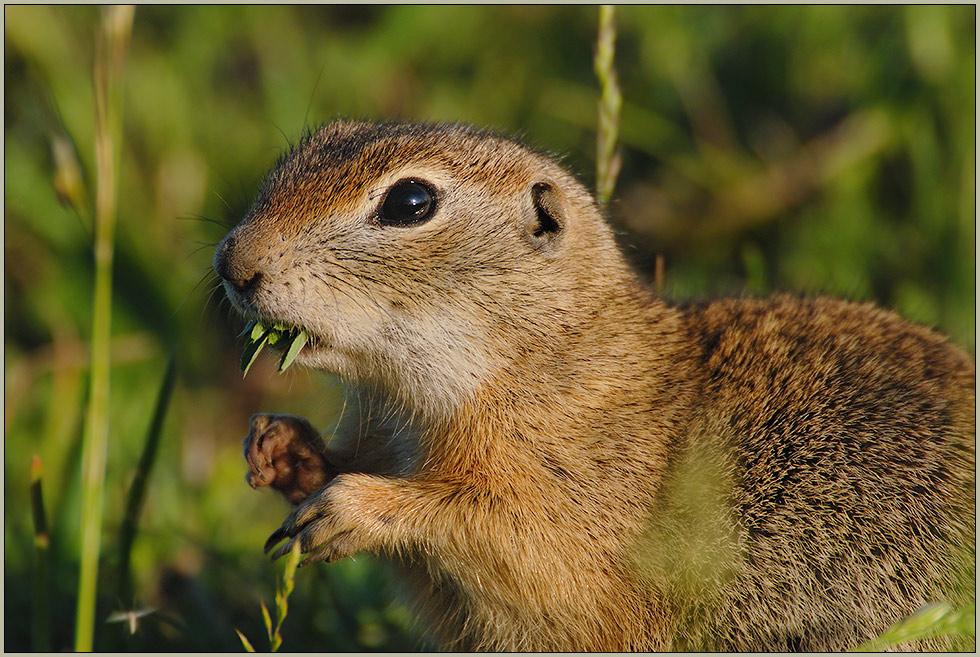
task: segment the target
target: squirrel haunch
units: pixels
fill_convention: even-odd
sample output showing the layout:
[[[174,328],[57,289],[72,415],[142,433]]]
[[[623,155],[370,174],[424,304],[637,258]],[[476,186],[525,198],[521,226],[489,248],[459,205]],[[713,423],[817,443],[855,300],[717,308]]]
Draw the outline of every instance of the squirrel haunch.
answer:
[[[269,541],[299,542],[312,561],[338,559],[366,550],[395,560],[427,628],[446,648],[492,650],[844,650],[872,637],[928,601],[969,601],[975,590],[975,369],[972,357],[936,333],[869,304],[780,296],[673,305],[651,295],[629,269],[589,192],[552,160],[505,138],[459,126],[340,121],[310,133],[275,166],[247,217],[220,244],[214,262],[232,302],[250,317],[303,328],[312,337],[296,362],[336,373],[349,384],[348,410],[328,448],[307,422],[287,416],[256,416],[245,445],[252,485],[269,485],[299,504]]]

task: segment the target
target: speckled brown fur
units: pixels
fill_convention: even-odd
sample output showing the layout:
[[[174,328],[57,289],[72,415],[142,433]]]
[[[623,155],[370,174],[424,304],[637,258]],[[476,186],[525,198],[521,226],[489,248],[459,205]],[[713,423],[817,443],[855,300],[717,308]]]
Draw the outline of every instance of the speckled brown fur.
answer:
[[[274,168],[248,216],[220,245],[214,263],[234,304],[248,315],[305,327],[315,338],[298,362],[337,373],[350,384],[347,411],[328,449],[310,454],[320,436],[304,419],[257,415],[245,444],[252,485],[276,487],[298,505],[267,545],[299,541],[311,561],[340,559],[364,550],[387,556],[398,566],[425,628],[446,648],[494,650],[840,650],[867,639],[927,601],[969,599],[975,587],[975,372],[973,358],[937,334],[870,305],[783,296],[671,306],[644,290],[626,264],[586,189],[548,158],[494,135],[454,126],[336,122],[310,134]],[[379,222],[379,209],[390,186],[403,179],[423,180],[435,192],[436,212],[423,223],[396,227]]]

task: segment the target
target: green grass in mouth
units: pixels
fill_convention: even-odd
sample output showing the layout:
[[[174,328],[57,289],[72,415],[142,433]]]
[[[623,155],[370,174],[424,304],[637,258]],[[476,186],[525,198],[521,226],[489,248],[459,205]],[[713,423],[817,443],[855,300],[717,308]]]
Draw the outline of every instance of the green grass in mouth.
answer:
[[[286,370],[292,363],[309,340],[306,330],[281,324],[275,324],[268,326],[257,320],[251,320],[246,326],[241,335],[248,336],[241,360],[241,368],[244,377],[258,355],[265,346],[284,348],[279,367],[280,372]]]

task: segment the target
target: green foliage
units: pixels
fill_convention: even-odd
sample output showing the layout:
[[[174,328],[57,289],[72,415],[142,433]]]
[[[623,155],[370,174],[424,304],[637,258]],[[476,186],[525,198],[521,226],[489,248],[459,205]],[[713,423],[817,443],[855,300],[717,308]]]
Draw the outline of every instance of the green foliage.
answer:
[[[260,601],[263,620],[270,643],[270,652],[277,652],[282,645],[281,628],[288,612],[288,599],[295,586],[295,574],[300,560],[301,548],[297,541],[293,546],[285,562],[283,577],[276,589],[275,599],[276,607],[276,622],[274,627],[268,610],[264,601]],[[236,632],[246,651],[255,652],[251,644],[243,634],[236,629]]]
[[[251,320],[241,335],[247,335],[246,344],[241,357],[240,366],[244,377],[266,344],[271,347],[279,345],[279,349],[283,352],[280,359],[279,372],[285,371],[296,358],[309,339],[306,330],[302,328],[277,325],[267,327],[257,320]]]
[[[975,643],[976,624],[975,617],[975,602],[961,609],[954,610],[948,603],[934,603],[923,607],[911,615],[897,622],[885,630],[879,637],[853,648],[848,652],[878,652],[903,646],[914,642],[942,637],[963,637]]]
[[[254,492],[244,483],[240,441],[252,412],[273,411],[307,415],[317,427],[330,427],[342,402],[331,379],[292,367],[276,376],[277,360],[260,353],[244,381],[238,370],[241,321],[223,298],[210,267],[214,244],[245,214],[263,173],[304,128],[340,116],[463,121],[521,134],[536,147],[559,153],[584,182],[596,180],[597,108],[601,95],[593,67],[598,11],[582,6],[160,6],[138,6],[121,85],[121,108],[109,354],[110,372],[103,536],[116,539],[126,518],[126,487],[138,467],[161,373],[174,343],[181,363],[130,555],[132,599],[117,599],[122,558],[115,540],[101,541],[94,647],[101,650],[240,650],[235,628],[252,637],[264,631],[252,601],[274,595],[260,546],[288,510],[271,492]],[[939,328],[972,349],[975,341],[975,8],[971,6],[617,6],[615,64],[622,101],[617,133],[621,163],[615,194],[605,207],[637,266],[652,273],[658,255],[664,256],[666,293],[678,297],[783,289],[824,292],[877,301]],[[29,455],[36,453],[45,465],[49,639],[53,650],[71,648],[80,562],[81,437],[85,407],[96,391],[89,383],[93,319],[93,246],[97,172],[92,68],[100,10],[89,6],[6,6],[5,11],[4,427],[5,645],[10,651],[44,647],[32,634],[35,556]],[[383,568],[369,557],[300,570],[290,600],[290,650],[401,650],[423,647]],[[101,622],[119,609],[156,609],[132,625]]]

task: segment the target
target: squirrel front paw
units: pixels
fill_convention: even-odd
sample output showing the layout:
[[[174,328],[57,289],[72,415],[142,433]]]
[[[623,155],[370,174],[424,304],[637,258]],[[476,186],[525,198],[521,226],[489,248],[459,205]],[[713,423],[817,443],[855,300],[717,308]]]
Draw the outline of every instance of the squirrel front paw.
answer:
[[[268,486],[282,493],[291,504],[297,505],[337,476],[337,469],[327,461],[325,444],[319,434],[306,419],[290,415],[265,413],[253,415],[250,421],[250,432],[243,442],[244,456],[249,468],[245,479],[253,489]]]
[[[390,529],[394,514],[388,513],[378,517],[369,500],[378,499],[376,487],[385,487],[381,479],[368,475],[348,473],[338,475],[329,485],[320,490],[296,507],[267,541],[264,547],[266,554],[285,539],[285,544],[272,554],[273,561],[289,553],[297,541],[303,554],[310,554],[299,566],[303,566],[321,561],[333,562],[379,546],[386,528]]]

